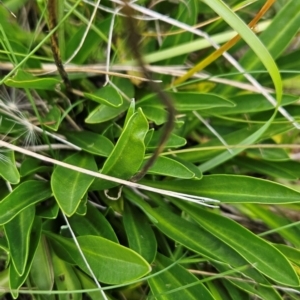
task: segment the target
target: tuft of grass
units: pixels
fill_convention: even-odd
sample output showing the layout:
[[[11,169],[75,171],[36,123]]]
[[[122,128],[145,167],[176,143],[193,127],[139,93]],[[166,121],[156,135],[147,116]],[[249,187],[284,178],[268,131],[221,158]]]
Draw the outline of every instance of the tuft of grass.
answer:
[[[300,19],[300,4],[296,1],[245,1],[193,0],[174,3],[163,1],[55,1],[51,2],[23,0],[0,2],[0,54],[1,58],[0,131],[0,206],[1,296],[17,299],[60,299],[64,297],[75,299],[212,299],[296,299],[298,294],[299,242],[299,125],[300,115],[298,90],[289,88],[298,84],[299,70],[297,37]],[[175,113],[172,132],[164,145],[160,144],[174,107]],[[161,102],[161,94],[172,100],[172,108]]]

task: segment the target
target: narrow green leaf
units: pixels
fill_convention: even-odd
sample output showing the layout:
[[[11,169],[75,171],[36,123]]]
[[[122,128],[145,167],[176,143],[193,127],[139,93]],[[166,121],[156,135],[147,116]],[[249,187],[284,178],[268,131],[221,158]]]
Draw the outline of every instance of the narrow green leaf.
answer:
[[[22,163],[20,169],[20,175],[23,177],[29,175],[33,173],[40,167],[41,161],[34,158],[28,157]]]
[[[190,171],[194,173],[195,177],[194,175],[193,179],[198,179],[196,180],[202,179],[203,176],[202,173],[197,166],[190,162],[182,159],[176,156],[175,155],[172,159],[180,163],[190,170]]]
[[[37,206],[36,209],[36,215],[40,217],[42,219],[56,219],[60,210],[58,205],[55,199],[51,199],[45,206]]]
[[[200,299],[211,300],[215,299],[206,287],[201,283],[197,277],[193,275],[186,269],[180,265],[176,264],[171,268],[167,270],[156,276],[149,278],[148,281],[152,292],[155,299],[168,300],[183,299],[196,300]],[[155,267],[152,272],[163,270],[167,267],[173,263],[170,259],[158,253],[155,262]],[[189,285],[194,283],[195,284],[189,287],[185,287],[185,285]]]
[[[215,108],[206,110],[205,113],[210,113],[214,115],[222,115],[250,113],[256,113],[270,110],[274,110],[274,106],[270,102],[266,100],[265,96],[258,94],[243,94],[239,95],[229,98],[235,105],[231,107],[226,108],[226,107]],[[298,101],[299,97],[291,95],[284,94],[282,99],[281,106],[286,106],[295,102]]]
[[[6,237],[4,236],[0,238],[0,250],[1,248],[4,252],[9,253],[8,243]]]
[[[231,283],[235,286],[249,294],[264,300],[282,300],[282,299],[278,292],[272,287],[272,283],[271,282],[266,284],[255,284],[252,282],[248,282],[242,277],[238,275],[240,274],[235,274],[234,278],[235,277],[242,278],[239,280],[233,280],[225,281]],[[225,264],[220,264],[212,261],[212,265],[220,272],[224,272],[230,270],[231,268],[224,265]],[[242,298],[238,298],[237,300],[244,299]]]
[[[7,78],[4,82],[4,84],[10,87],[21,88],[36,89],[49,90],[53,90],[60,84],[60,80],[51,77],[45,78],[36,77],[19,69],[18,70],[16,74],[16,75],[10,78]]]
[[[176,148],[184,146],[187,142],[186,139],[175,134],[171,134],[167,142],[166,143],[165,148]],[[159,130],[154,132],[151,139],[147,145],[147,149],[153,149],[157,148],[158,145],[161,137],[162,131],[163,130]]]
[[[105,162],[101,171],[101,173],[123,179],[128,179],[134,175],[139,169],[144,159],[145,149],[144,141],[148,128],[148,122],[140,108],[129,120],[123,129],[122,133],[110,155]],[[117,184],[100,179],[96,179],[91,189],[103,190],[118,185]]]
[[[0,154],[0,176],[2,176],[4,180],[5,180],[11,183],[11,184],[15,184],[19,183],[20,179],[20,177],[15,161],[14,152],[9,150],[10,151],[4,151],[6,152]]]
[[[284,6],[273,18],[271,23],[267,29],[260,35],[260,39],[268,49],[272,55],[274,59],[278,58],[281,53],[286,49],[293,38],[297,33],[299,29],[300,15],[300,1],[286,1]],[[259,60],[257,55],[251,51],[249,51],[241,58],[241,64],[249,70],[257,69],[262,64]]]
[[[9,222],[4,225],[5,234],[8,242],[10,255],[16,271],[20,276],[24,273],[28,257],[30,240],[30,236],[31,230],[35,215],[35,210],[34,206],[29,206],[21,212]]]
[[[101,105],[97,106],[94,110],[91,111],[85,120],[86,123],[91,124],[96,124],[105,122],[113,119],[126,111],[130,105],[130,102],[126,100],[127,101],[123,101],[123,104],[117,108],[105,105]]]
[[[235,156],[243,151],[245,149],[242,147],[238,148],[230,149],[230,153],[228,150],[216,156],[200,165],[199,167],[202,173],[203,173],[217,166]],[[272,117],[260,128],[252,134],[237,144],[240,145],[251,145],[253,144],[264,134],[271,124],[276,114],[274,113]]]
[[[158,229],[168,237],[189,249],[210,259],[210,260],[222,262],[230,265],[233,267],[240,267],[249,265],[249,263],[238,253],[232,248],[209,232],[196,224],[188,221],[173,213],[169,209],[162,207],[152,208],[142,199],[130,190],[126,189],[125,191],[128,199],[140,207]],[[245,275],[250,277],[257,282],[264,284],[268,284],[268,281],[256,270],[252,268],[246,268],[243,272]]]
[[[40,239],[41,233],[41,223],[40,219],[36,218],[32,227],[32,229],[30,237],[30,243],[28,257],[26,266],[25,270],[21,276],[18,274],[14,267],[14,264],[10,264],[9,269],[10,287],[13,298],[16,299],[18,298],[18,292],[19,288],[23,285],[28,276],[29,272],[31,268],[33,259]]]
[[[218,0],[200,0],[210,7],[228,23],[234,30],[236,30],[241,37],[248,45],[254,52],[263,64],[268,71],[273,81],[276,91],[277,98],[279,105],[281,100],[282,94],[282,83],[280,74],[278,69],[271,55],[263,44],[260,40],[250,28],[222,1]]]
[[[64,291],[70,291],[70,294],[64,294],[59,296],[59,299],[62,300],[72,299],[73,300],[80,300],[82,299],[82,295],[78,293],[72,293],[72,291],[80,290],[82,288],[79,280],[74,270],[73,266],[60,259],[54,252],[55,251],[51,251],[52,263],[53,263],[54,277],[55,283],[57,290]]]
[[[148,171],[148,173],[161,175],[179,178],[186,179],[194,178],[195,177],[195,173],[194,173],[184,165],[177,161],[169,158],[167,157],[161,156],[156,160],[154,164]]]
[[[134,98],[131,102],[129,107],[126,113],[126,117],[124,122],[124,126],[126,125],[132,116],[136,111],[136,104]]]
[[[252,177],[235,175],[208,175],[203,177],[203,179],[198,181],[190,180],[162,181],[142,181],[147,185],[168,190],[216,199],[224,203],[254,203],[273,204],[296,203],[300,203],[300,193],[279,183]]]
[[[41,236],[35,255],[32,262],[32,266],[30,271],[30,275],[31,281],[35,287],[39,290],[51,291],[53,287],[54,283],[54,275],[53,268],[50,251],[49,247],[46,240],[44,236]]]
[[[51,179],[51,187],[53,191],[54,196],[59,206],[66,215],[70,216],[75,213],[81,200],[87,191],[87,190],[92,183],[94,179],[93,177],[88,175],[61,167],[57,166],[52,174]],[[94,171],[97,171],[97,166],[94,160],[93,156],[80,152],[78,152],[66,158],[64,162],[83,168]]]
[[[51,197],[52,193],[50,189],[49,184],[46,182],[29,180],[19,185],[7,196],[0,202],[0,224],[2,225],[12,220],[15,216],[28,207]],[[19,200],[22,199],[22,201]]]
[[[85,97],[98,103],[113,107],[119,107],[123,104],[123,100],[121,96],[117,90],[113,87],[109,85],[106,86],[101,88],[91,94],[92,93],[83,93]]]
[[[184,160],[191,162],[201,162],[206,161],[215,157],[220,153],[223,154],[224,150],[205,149],[205,147],[221,146],[224,147],[219,139],[213,137],[209,142],[201,144],[200,146],[192,147],[185,153],[178,153],[178,157]],[[260,126],[254,125],[250,127],[248,126],[242,128],[234,129],[230,128],[230,134],[223,134],[223,138],[227,143],[229,145],[242,145],[241,141],[245,141],[248,137],[254,134],[258,129],[259,131]],[[283,133],[293,128],[293,124],[280,124],[272,123],[262,134],[257,141],[263,141],[272,137],[278,134]],[[251,149],[247,149],[246,151],[253,150]],[[233,152],[234,155],[239,153]],[[234,149],[230,149],[233,151]]]
[[[52,130],[57,131],[59,127],[61,118],[61,113],[60,109],[56,106],[52,106],[49,111],[46,115],[46,116],[42,118],[43,125],[48,128]]]
[[[274,244],[275,247],[282,253],[291,261],[295,263],[299,266],[300,266],[300,252],[299,248],[297,249],[290,246],[279,244]]]
[[[76,273],[81,283],[83,289],[97,289],[98,287],[95,283],[91,278],[81,271],[77,269],[75,269],[75,273]],[[107,298],[104,298],[102,294],[99,290],[97,291],[93,292],[89,292],[85,293],[92,299],[90,300],[107,300]]]
[[[186,24],[193,25],[197,22],[198,14],[198,0],[194,0],[184,3],[182,2],[178,3],[178,9],[176,10],[176,14],[175,19]],[[162,43],[159,49],[161,51],[172,47],[175,45],[180,45],[188,42],[193,39],[193,33],[186,31],[179,34],[167,36],[164,38]],[[170,58],[165,60],[164,65],[179,65],[184,64],[188,54]],[[169,30],[171,32],[178,29],[176,26],[172,26]],[[163,79],[167,76],[163,76],[162,80],[165,82]]]
[[[109,156],[112,151],[114,146],[113,144],[109,139],[102,135],[95,133],[87,131],[81,131],[79,132],[64,132],[64,134],[68,140],[84,150],[89,153],[105,157]]]
[[[282,161],[286,161],[290,160],[289,153],[284,149],[283,149],[277,148],[279,149],[273,148],[275,149],[247,149],[246,152],[249,156],[260,158],[261,158],[268,161],[277,161],[275,162]],[[270,141],[268,140],[263,143],[266,143],[273,144],[275,147],[276,143],[273,142],[275,141]]]
[[[266,241],[251,232],[234,221],[203,209],[195,205],[181,201],[174,200],[177,206],[178,206],[191,216],[197,223],[234,249],[259,271],[278,283],[293,286],[299,286],[299,280],[295,271],[288,260],[274,247]]]
[[[95,207],[88,203],[87,208],[87,212],[85,216],[81,216],[74,214],[69,220],[72,228],[77,235],[90,235],[99,236],[110,240],[116,243],[119,243],[116,235],[111,225],[101,212],[99,212]]]
[[[228,298],[226,298],[232,300],[249,299],[249,295],[236,287],[232,282],[226,279],[222,280],[221,281],[222,285],[225,287],[228,294]],[[221,298],[223,300],[224,298],[225,297]],[[216,288],[217,290],[217,287]]]
[[[290,226],[292,221],[288,217],[281,213],[275,212],[264,206],[260,206],[253,204],[245,204],[244,208],[245,208],[248,213],[255,218],[260,220],[267,226],[271,229],[282,228],[278,231],[278,235],[282,235],[283,239],[294,245],[296,248],[300,248],[300,241],[298,237],[300,233],[299,227],[295,226]],[[280,208],[277,209],[280,211]]]
[[[167,118],[167,114],[166,110],[162,107],[150,106],[151,105],[144,106],[143,104],[142,108],[144,113],[147,118],[148,119],[152,121],[157,125],[161,125],[166,122]]]
[[[151,267],[143,258],[133,251],[123,246],[103,238],[94,236],[79,236],[77,239],[80,245],[81,249],[85,256],[97,279],[102,282],[109,284],[119,284],[135,280],[145,275],[151,271]],[[74,262],[83,270],[88,273],[87,268],[73,240],[61,237],[47,231],[47,234],[50,238],[55,240],[71,255]]]
[[[184,111],[201,110],[213,108],[218,107],[234,107],[234,103],[224,98],[214,94],[204,93],[182,92],[166,92],[170,96],[177,111]],[[158,99],[156,95],[150,95],[136,103],[139,107],[143,107],[144,105],[149,106],[154,106],[161,107],[163,106],[159,99]]]
[[[157,245],[156,239],[153,231],[145,216],[138,211],[135,207],[131,207],[130,205],[125,203],[125,209],[123,215],[123,222],[126,233],[127,238],[130,248],[141,255],[148,263],[152,263],[155,258]]]
[[[0,291],[0,297],[4,296],[6,294],[6,290],[10,289],[9,288],[9,280],[10,282],[9,275],[9,268],[7,268],[3,270],[0,273],[0,286],[2,287],[3,291]]]
[[[245,167],[250,170],[256,172],[270,176],[274,178],[283,178],[287,179],[294,180],[298,179],[300,175],[300,171],[297,172],[297,169],[300,170],[300,164],[296,162],[287,162],[291,164],[289,164],[283,165],[285,164],[281,164],[270,162],[269,162],[262,160],[253,159],[246,157],[238,157],[234,159],[234,161],[238,166]]]
[[[107,38],[111,22],[111,17],[103,18],[103,21],[99,22],[96,21],[93,30],[89,30],[85,38],[84,36],[86,29],[86,25],[78,26],[74,26],[73,30],[76,30],[73,35],[72,34],[66,42],[66,57],[69,57],[73,55],[74,51],[78,46],[81,42],[83,38],[84,38],[85,42],[80,48],[76,55],[71,62],[75,64],[80,65],[84,64],[91,56],[95,51],[98,52],[99,50],[99,44],[102,40],[107,42]]]
[[[87,205],[88,197],[87,192],[81,199],[79,204],[76,210],[76,214],[82,216],[84,216],[86,214],[87,210]]]

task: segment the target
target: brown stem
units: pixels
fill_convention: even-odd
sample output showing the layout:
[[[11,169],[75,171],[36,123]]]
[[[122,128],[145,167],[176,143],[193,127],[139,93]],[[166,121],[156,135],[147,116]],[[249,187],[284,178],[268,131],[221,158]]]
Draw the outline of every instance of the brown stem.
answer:
[[[67,96],[72,99],[72,87],[67,73],[64,68],[62,61],[61,56],[58,39],[57,31],[55,31],[51,36],[50,38],[51,48],[53,55],[54,60],[57,67],[57,69],[65,85],[66,89]],[[47,6],[49,18],[48,16],[48,26],[50,31],[54,29],[57,25],[57,0],[48,0]]]
[[[137,26],[133,17],[133,11],[132,9],[125,0],[123,11],[127,17],[126,25],[128,34],[127,41],[128,45],[140,68],[143,74],[149,81],[148,83],[150,87],[157,95],[166,108],[168,112],[168,118],[166,123],[164,129],[163,133],[160,139],[159,145],[143,167],[138,173],[131,178],[131,181],[136,182],[145,176],[150,167],[152,166],[162,151],[172,131],[174,126],[175,114],[175,110],[172,99],[160,88],[160,86],[151,80],[151,77],[141,54],[140,47],[140,36],[136,30]]]

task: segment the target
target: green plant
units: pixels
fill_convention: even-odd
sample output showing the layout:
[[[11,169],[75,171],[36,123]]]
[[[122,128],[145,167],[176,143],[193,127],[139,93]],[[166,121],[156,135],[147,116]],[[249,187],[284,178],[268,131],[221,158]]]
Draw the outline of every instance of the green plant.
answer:
[[[3,3],[17,15],[17,19],[4,7],[0,7],[0,17],[2,92],[0,104],[1,129],[0,192],[1,257],[0,288],[4,298],[10,293],[14,299],[156,299],[297,299],[299,292],[299,253],[298,220],[300,196],[298,183],[300,175],[297,150],[299,142],[299,93],[297,89],[299,56],[296,40],[300,19],[300,3],[296,1],[272,1],[225,1],[215,0],[168,2],[139,1],[132,3],[117,1],[10,1]],[[149,70],[172,101],[176,111],[174,128],[162,151],[140,181],[136,176],[159,146],[170,112],[151,88]],[[130,39],[128,17],[143,39]],[[200,19],[205,21],[205,32],[193,27]],[[209,56],[211,49],[227,41],[227,46]],[[246,24],[252,21],[255,30],[263,32],[258,36]],[[197,74],[189,66],[200,62]],[[242,39],[234,38],[236,30]],[[264,4],[265,11],[258,13]],[[205,73],[198,73],[205,66]]]

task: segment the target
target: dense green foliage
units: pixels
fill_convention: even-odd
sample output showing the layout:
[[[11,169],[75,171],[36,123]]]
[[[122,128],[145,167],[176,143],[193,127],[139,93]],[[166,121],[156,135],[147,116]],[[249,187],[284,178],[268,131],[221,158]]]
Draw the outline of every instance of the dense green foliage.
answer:
[[[262,299],[266,300],[299,299],[300,242],[299,238],[300,190],[299,136],[300,122],[299,81],[300,53],[297,36],[300,22],[300,0],[278,0],[259,21],[253,31],[247,25],[267,1],[213,0],[155,1],[142,0],[132,3],[136,27],[142,39],[131,42],[126,25],[130,19],[120,1],[101,1],[57,0],[57,26],[46,25],[53,17],[46,0],[6,0],[0,7],[0,70],[1,74],[0,123],[1,138],[0,175],[0,249],[1,253],[0,290],[3,299],[130,299],[205,299]],[[174,128],[162,152],[142,180],[136,183],[131,180],[158,147],[169,113],[139,67],[131,47],[139,45],[154,79],[172,100],[176,113]],[[223,43],[233,38],[237,31],[241,37],[222,57],[211,59],[205,68],[174,87],[174,80],[204,59]],[[58,73],[49,39],[56,32],[59,52],[72,87]]]

